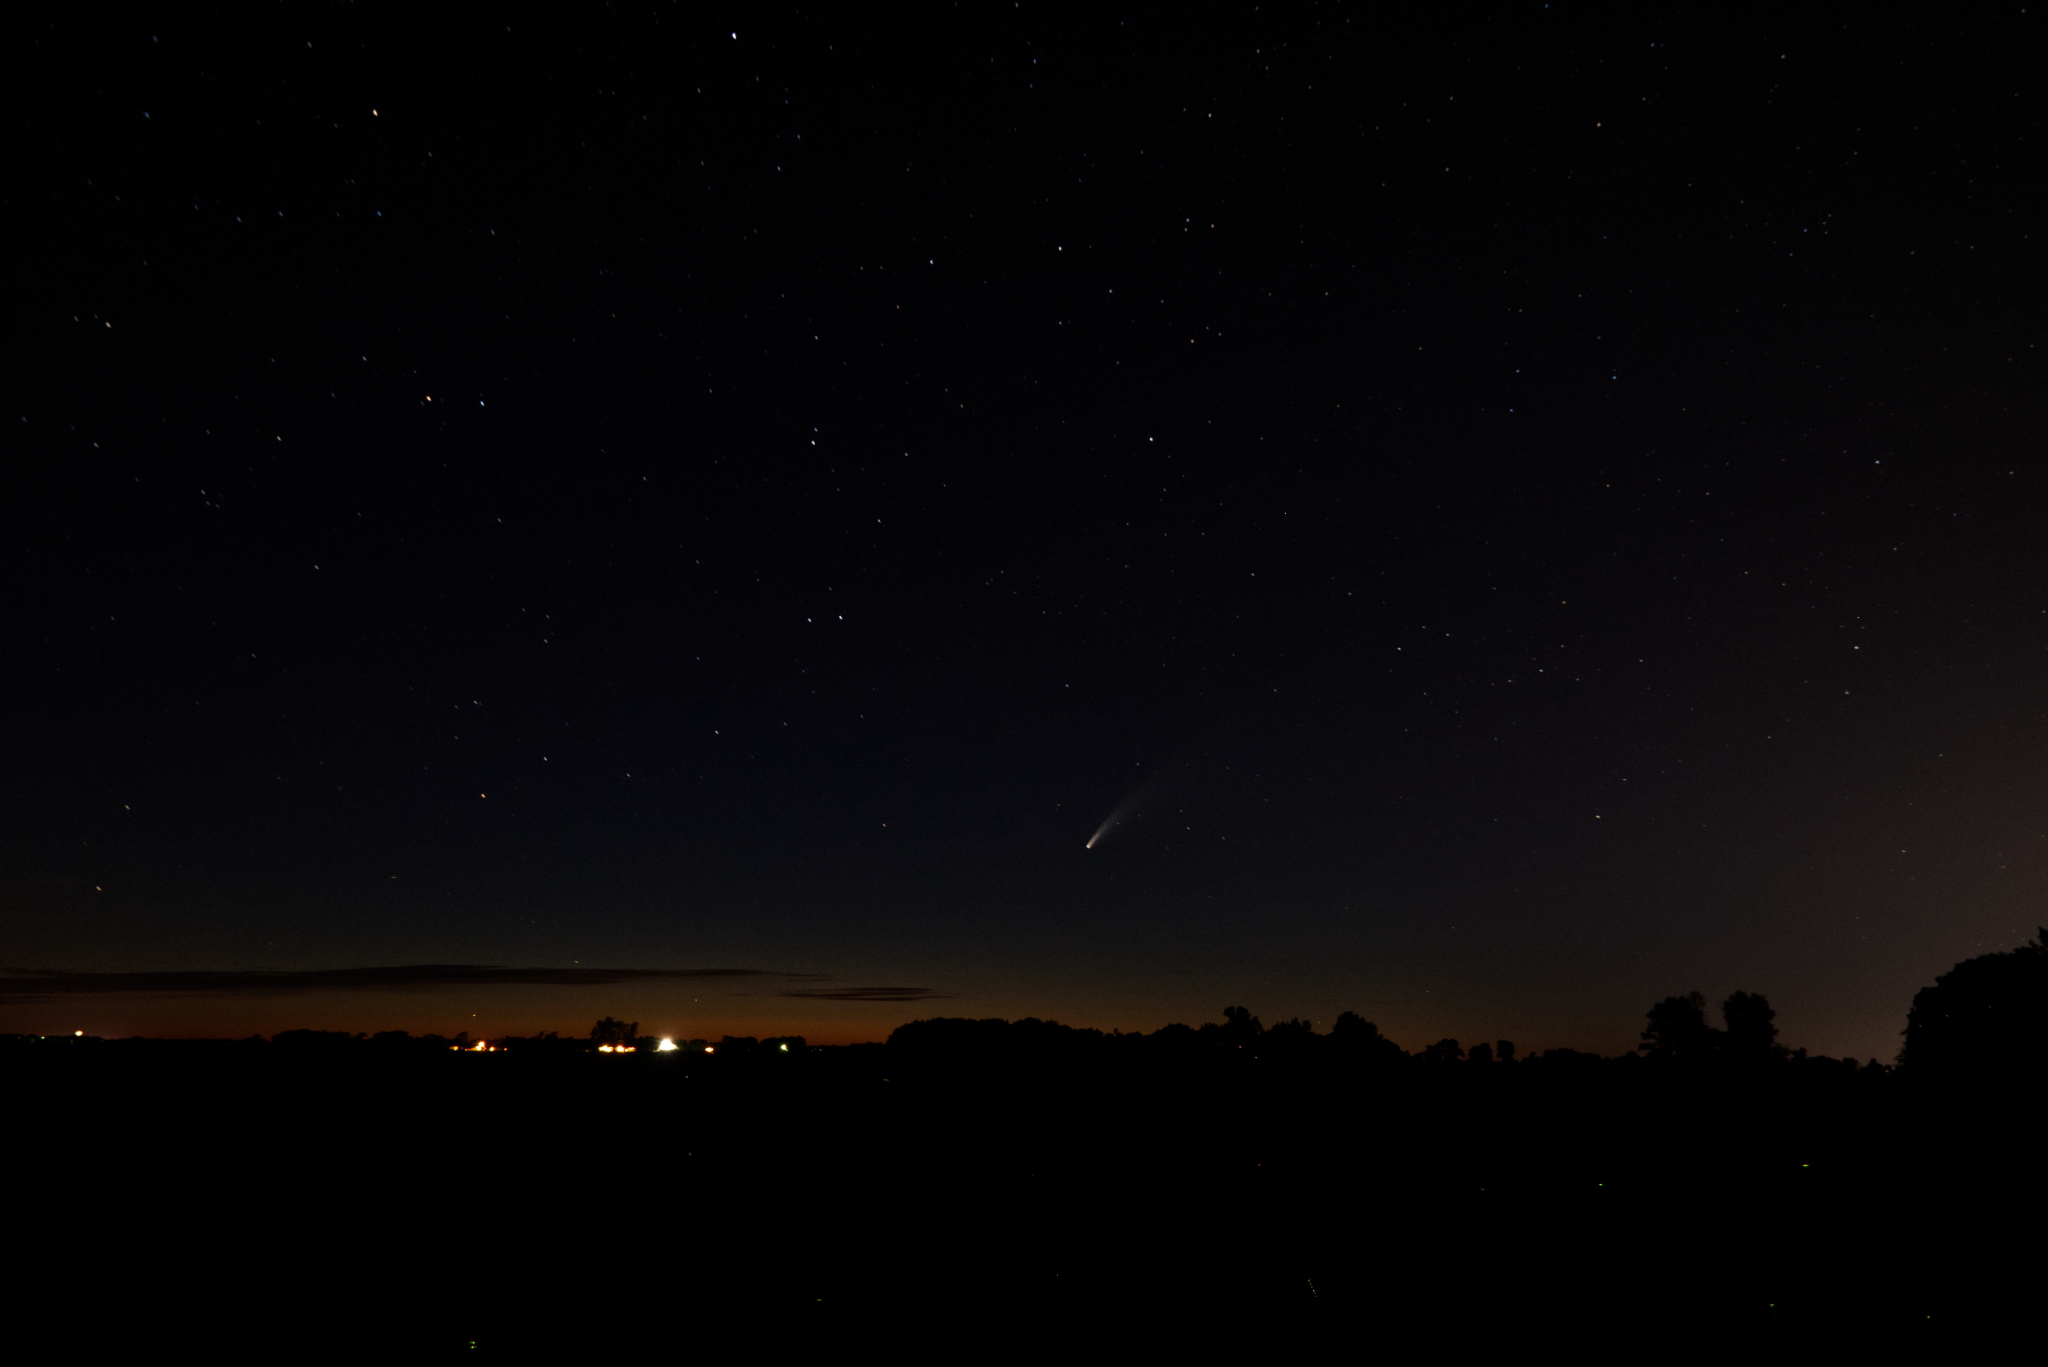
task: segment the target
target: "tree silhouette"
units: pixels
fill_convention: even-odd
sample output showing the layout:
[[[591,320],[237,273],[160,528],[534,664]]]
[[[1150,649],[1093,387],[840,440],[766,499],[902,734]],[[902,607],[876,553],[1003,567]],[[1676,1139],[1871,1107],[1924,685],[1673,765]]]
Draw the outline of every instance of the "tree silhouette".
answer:
[[[1467,1061],[1472,1063],[1487,1064],[1494,1062],[1495,1056],[1493,1046],[1483,1041],[1471,1047],[1467,1054]]]
[[[1721,1006],[1725,1025],[1724,1048],[1731,1058],[1754,1062],[1778,1057],[1781,1052],[1776,1043],[1775,1013],[1763,995],[1739,991],[1730,995]]]
[[[1423,1050],[1420,1056],[1423,1061],[1433,1063],[1451,1063],[1461,1061],[1464,1057],[1464,1051],[1456,1039],[1446,1038],[1428,1046]]]
[[[1345,1040],[1376,1041],[1385,1039],[1376,1025],[1364,1019],[1355,1012],[1345,1011],[1338,1016],[1332,1028],[1332,1037]]]
[[[1398,1060],[1404,1056],[1399,1047],[1381,1033],[1375,1024],[1364,1019],[1354,1012],[1347,1011],[1340,1014],[1334,1023],[1329,1037],[1334,1048],[1347,1057],[1381,1063]]]
[[[1258,1018],[1252,1016],[1247,1008],[1240,1006],[1227,1006],[1222,1010],[1226,1021],[1220,1029],[1225,1041],[1240,1048],[1256,1043],[1265,1030]]]
[[[625,1023],[608,1016],[594,1023],[589,1037],[594,1044],[631,1045],[638,1036],[640,1023]]]
[[[1916,994],[1908,1015],[1899,1062],[1914,1073],[2017,1076],[2048,1074],[2048,928],[2039,928],[2033,940],[2011,951],[1989,954],[1962,961]]]
[[[1715,1053],[1719,1033],[1707,1024],[1705,1016],[1706,999],[1702,993],[1695,991],[1683,996],[1668,997],[1651,1008],[1639,1048],[1650,1057],[1671,1061],[1700,1062]]]

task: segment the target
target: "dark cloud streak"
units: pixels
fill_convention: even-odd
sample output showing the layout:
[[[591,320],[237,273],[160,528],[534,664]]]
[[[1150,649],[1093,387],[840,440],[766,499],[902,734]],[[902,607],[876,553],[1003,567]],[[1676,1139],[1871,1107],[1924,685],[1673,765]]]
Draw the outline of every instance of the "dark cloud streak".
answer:
[[[920,987],[876,986],[872,987],[828,987],[797,989],[780,993],[782,997],[818,1000],[903,1002],[944,999],[951,995]]]
[[[814,981],[818,975],[740,968],[660,969],[502,967],[484,965],[430,964],[425,965],[296,971],[240,970],[214,971],[87,972],[14,968],[0,976],[0,1004],[23,1004],[72,995],[119,994],[300,995],[324,991],[397,990],[515,986],[606,986],[647,980],[775,978]]]

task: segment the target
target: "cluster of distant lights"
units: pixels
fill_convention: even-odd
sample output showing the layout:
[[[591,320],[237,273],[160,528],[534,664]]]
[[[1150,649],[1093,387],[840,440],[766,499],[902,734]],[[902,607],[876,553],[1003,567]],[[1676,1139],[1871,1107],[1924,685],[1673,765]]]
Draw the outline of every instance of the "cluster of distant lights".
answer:
[[[470,1046],[450,1046],[452,1052],[498,1052],[500,1047],[481,1040]],[[600,1044],[597,1052],[609,1054],[625,1054],[637,1052],[637,1045]],[[654,1052],[664,1053],[677,1051],[679,1047],[672,1038],[663,1037],[654,1047]],[[702,1048],[705,1054],[715,1054],[715,1047],[707,1045]],[[789,1046],[785,1043],[778,1046],[780,1052],[789,1052]]]
[[[480,1040],[470,1046],[451,1045],[451,1052],[500,1052],[500,1046],[490,1044],[487,1040]],[[637,1052],[637,1046],[604,1044],[598,1047],[598,1052],[623,1054]],[[655,1052],[675,1052],[679,1048],[672,1038],[663,1037],[655,1046]],[[702,1049],[705,1054],[713,1054],[716,1047],[707,1045]],[[779,1046],[780,1052],[788,1052],[789,1047],[786,1043]],[[83,1037],[84,1031],[74,1031],[76,1037]]]

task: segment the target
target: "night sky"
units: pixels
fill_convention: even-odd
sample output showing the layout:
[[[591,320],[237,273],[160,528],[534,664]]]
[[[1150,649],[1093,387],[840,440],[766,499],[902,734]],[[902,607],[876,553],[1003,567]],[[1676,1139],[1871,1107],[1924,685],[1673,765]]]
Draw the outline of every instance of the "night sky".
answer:
[[[577,1034],[608,1012],[660,1033],[874,1040],[915,1015],[1038,1016],[1104,1028],[1361,1012],[1410,1049],[1444,1036],[1622,1052],[1663,995],[1767,993],[1789,1045],[1890,1060],[1913,992],[1962,957],[2019,944],[2048,915],[2048,469],[2043,468],[2042,15],[2022,9],[1741,11],[1536,4],[1422,15],[1339,4],[1049,12],[1035,4],[867,14],[656,4],[551,11],[312,5],[11,14],[5,643],[0,835],[0,1030],[234,1036],[298,1027]]]

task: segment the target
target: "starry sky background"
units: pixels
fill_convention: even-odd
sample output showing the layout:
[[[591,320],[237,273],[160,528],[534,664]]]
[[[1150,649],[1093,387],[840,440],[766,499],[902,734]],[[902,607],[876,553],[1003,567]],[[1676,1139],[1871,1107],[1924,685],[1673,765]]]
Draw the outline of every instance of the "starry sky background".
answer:
[[[5,765],[0,765],[0,967],[71,972],[64,991],[0,991],[0,1030],[233,1035],[293,1028],[580,1032],[605,1011],[665,1032],[873,1039],[917,1014],[1028,1015],[1147,1031],[1242,1002],[1267,1019],[1360,1011],[1412,1049],[1441,1036],[1624,1051],[1661,995],[1764,991],[1792,1045],[1890,1059],[1913,991],[1962,957],[2027,939],[2048,889],[2048,474],[2042,466],[2040,17],[2012,4],[1904,21],[1845,6],[1761,22],[1717,9],[1536,5],[1396,19],[1382,8],[1207,6],[1162,17],[991,6],[898,15],[621,4],[549,15],[478,5],[450,18],[365,5],[21,11],[8,18],[11,236]],[[529,979],[356,984],[294,974],[421,964],[520,966]],[[210,990],[153,991],[127,973],[214,973]],[[591,970],[752,969],[744,976],[575,978]]]

